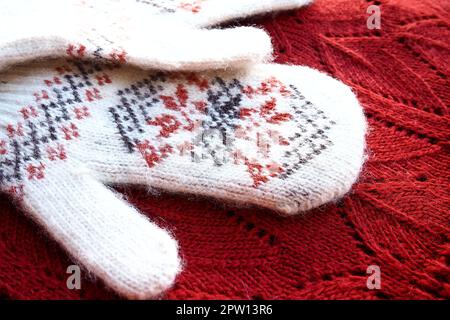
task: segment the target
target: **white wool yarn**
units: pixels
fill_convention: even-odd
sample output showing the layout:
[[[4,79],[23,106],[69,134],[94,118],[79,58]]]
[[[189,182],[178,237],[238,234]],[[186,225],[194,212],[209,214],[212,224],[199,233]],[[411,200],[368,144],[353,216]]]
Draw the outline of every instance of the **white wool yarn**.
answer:
[[[255,64],[236,70],[189,73],[167,73],[104,65],[95,61],[58,61],[49,63],[15,67],[1,74],[0,95],[0,188],[21,203],[32,218],[40,223],[73,257],[117,292],[129,298],[146,298],[155,297],[170,287],[181,268],[176,242],[169,234],[141,215],[105,185],[126,184],[141,184],[170,191],[209,196],[226,201],[255,205],[275,210],[286,215],[296,214],[342,197],[356,180],[363,164],[366,123],[359,103],[349,88],[331,77],[306,67],[271,64]]]
[[[270,38],[264,30],[253,27],[240,27],[224,29],[205,29],[213,25],[232,19],[271,11],[296,8],[310,2],[305,0],[287,0],[279,1],[269,0],[247,1],[189,0],[100,0],[93,1],[77,0],[15,0],[2,3],[0,13],[0,29],[9,31],[0,33],[0,69],[22,62],[43,58],[71,57],[80,59],[99,58],[121,64],[127,63],[144,68],[175,70],[202,70],[208,68],[219,68],[236,67],[251,63],[271,60],[272,48]]]

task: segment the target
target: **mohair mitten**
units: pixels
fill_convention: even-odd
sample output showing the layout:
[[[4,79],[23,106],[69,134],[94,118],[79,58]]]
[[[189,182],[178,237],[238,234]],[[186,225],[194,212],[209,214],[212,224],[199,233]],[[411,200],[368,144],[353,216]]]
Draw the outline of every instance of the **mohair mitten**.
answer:
[[[252,27],[240,27],[225,29],[207,29],[203,28],[232,19],[259,13],[298,7],[310,2],[306,0],[284,0],[280,1],[268,0],[249,1],[197,0],[100,0],[93,1],[74,0],[14,0],[2,4],[0,16],[0,29],[9,31],[0,33],[0,70],[13,64],[39,58],[58,57],[94,58],[112,61],[119,64],[128,63],[144,68],[198,70],[244,65],[250,62],[269,60],[272,52],[270,37],[262,30]]]
[[[129,68],[112,68],[92,62],[66,62],[56,61],[46,66],[21,66],[1,74],[0,95],[0,188],[20,202],[33,219],[40,223],[67,251],[70,255],[117,292],[129,298],[143,298],[154,297],[169,287],[181,269],[175,240],[166,232],[144,217],[104,185],[139,184],[172,192],[181,192],[208,196],[236,203],[257,205],[275,210],[283,214],[295,214],[337,199],[348,191],[357,178],[363,162],[365,121],[361,108],[351,90],[340,82],[310,68],[269,64],[252,65],[237,71],[212,71],[200,73],[174,73],[152,72]]]

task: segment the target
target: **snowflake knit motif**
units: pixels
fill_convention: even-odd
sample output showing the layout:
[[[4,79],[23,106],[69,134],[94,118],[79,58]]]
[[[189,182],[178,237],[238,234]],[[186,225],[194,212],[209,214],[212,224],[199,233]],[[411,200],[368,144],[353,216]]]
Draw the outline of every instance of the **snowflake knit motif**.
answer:
[[[209,161],[217,167],[231,163],[245,166],[255,188],[273,178],[284,179],[332,144],[326,133],[336,123],[302,95],[294,85],[286,85],[273,76],[257,83],[243,83],[237,79],[224,79],[220,77],[209,79],[190,73],[168,74],[158,72],[117,91],[119,104],[110,107],[109,112],[126,149],[130,153],[137,152],[142,155],[149,167],[153,167],[171,155],[185,157],[189,162]],[[43,80],[43,88],[33,93],[34,102],[17,110],[19,121],[6,124],[6,136],[0,142],[0,185],[7,186],[9,192],[20,195],[23,180],[41,179],[45,177],[46,161],[67,160],[66,144],[81,137],[77,123],[90,117],[89,103],[102,98],[101,87],[111,84],[112,80],[100,65],[76,62],[55,68],[56,72],[52,78]],[[282,99],[290,102],[284,107],[277,102]],[[280,133],[281,126],[289,134]]]

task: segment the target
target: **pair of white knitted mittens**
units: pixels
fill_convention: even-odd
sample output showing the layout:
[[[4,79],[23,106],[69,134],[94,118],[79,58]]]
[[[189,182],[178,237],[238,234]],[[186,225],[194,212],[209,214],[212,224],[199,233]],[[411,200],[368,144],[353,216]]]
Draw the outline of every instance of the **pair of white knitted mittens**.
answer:
[[[363,163],[366,124],[361,107],[351,90],[340,82],[310,68],[263,63],[271,54],[270,38],[257,28],[205,29],[201,27],[253,14],[299,7],[309,1],[299,0],[111,0],[70,2],[41,0],[32,8],[33,1],[10,1],[6,16],[0,22],[8,25],[7,32],[0,35],[0,143],[0,189],[18,201],[29,215],[47,230],[75,260],[121,295],[128,298],[154,298],[169,288],[182,268],[177,244],[170,234],[153,223],[105,185],[138,184],[167,191],[209,196],[226,202],[257,205],[288,215],[297,214],[337,199],[347,193],[357,178]],[[58,58],[50,60],[31,61],[39,58]]]

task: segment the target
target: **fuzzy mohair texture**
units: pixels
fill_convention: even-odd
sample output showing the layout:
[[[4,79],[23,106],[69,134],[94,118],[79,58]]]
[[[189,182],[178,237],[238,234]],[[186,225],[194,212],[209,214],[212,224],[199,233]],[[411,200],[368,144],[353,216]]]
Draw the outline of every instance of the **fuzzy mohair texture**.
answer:
[[[99,0],[95,1],[73,0],[42,0],[38,1],[19,0],[2,3],[0,18],[0,29],[9,31],[0,34],[0,70],[16,63],[38,59],[64,57],[69,56],[84,59],[94,58],[121,64],[131,64],[144,68],[180,70],[198,70],[242,66],[250,62],[270,61],[272,52],[271,40],[264,30],[253,27],[211,28],[217,24],[244,17],[300,7],[311,2],[307,0],[290,0],[276,1],[272,0],[250,1],[194,0]]]

